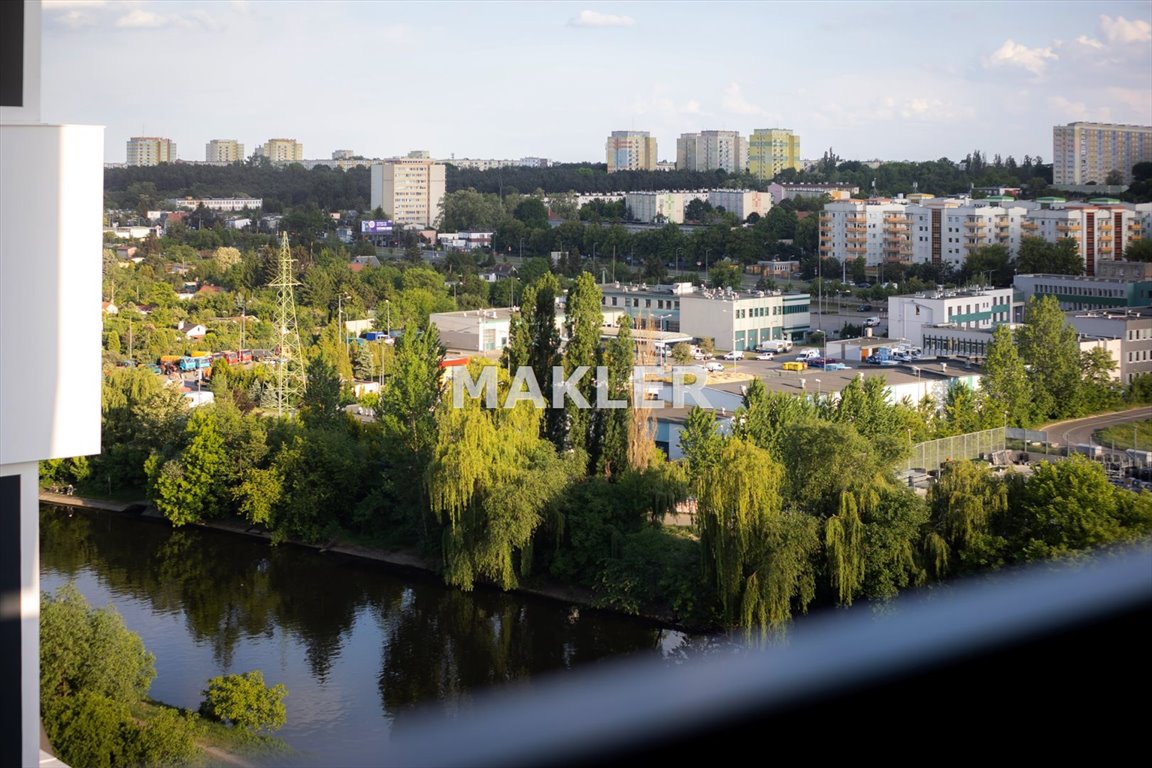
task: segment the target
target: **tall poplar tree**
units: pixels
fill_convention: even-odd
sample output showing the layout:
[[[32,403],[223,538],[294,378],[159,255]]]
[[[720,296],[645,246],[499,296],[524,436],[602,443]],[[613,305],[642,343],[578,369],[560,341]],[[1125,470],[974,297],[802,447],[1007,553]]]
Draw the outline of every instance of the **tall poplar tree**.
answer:
[[[992,340],[988,348],[981,385],[988,398],[988,402],[1005,413],[1008,424],[1023,427],[1030,423],[1032,400],[1031,387],[1023,361],[1020,356],[1011,329],[1006,325],[1000,325],[993,331]]]
[[[594,376],[600,342],[600,327],[602,318],[601,292],[590,273],[582,272],[569,292],[566,307],[565,325],[568,339],[564,360],[565,377],[570,377],[577,368],[585,366],[591,369],[580,381],[577,387],[589,404],[595,404]],[[583,448],[593,461],[599,452],[593,445],[593,426],[592,411],[578,407],[570,398],[566,403],[569,446]]]
[[[1020,357],[1028,368],[1033,397],[1033,414],[1039,421],[1077,415],[1081,409],[1080,387],[1081,383],[1080,355],[1076,331],[1067,322],[1055,296],[1047,296],[1029,298],[1024,317],[1024,323],[1017,331]]]

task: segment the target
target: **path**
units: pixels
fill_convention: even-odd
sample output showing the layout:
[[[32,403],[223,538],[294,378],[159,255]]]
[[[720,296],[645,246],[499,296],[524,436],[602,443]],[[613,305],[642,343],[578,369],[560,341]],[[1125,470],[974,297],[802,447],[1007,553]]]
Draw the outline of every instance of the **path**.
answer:
[[[1146,406],[1120,412],[1093,416],[1053,423],[1044,428],[1051,437],[1065,445],[1094,444],[1093,436],[1094,432],[1113,425],[1152,419],[1152,407]],[[1147,447],[1152,451],[1152,446]]]

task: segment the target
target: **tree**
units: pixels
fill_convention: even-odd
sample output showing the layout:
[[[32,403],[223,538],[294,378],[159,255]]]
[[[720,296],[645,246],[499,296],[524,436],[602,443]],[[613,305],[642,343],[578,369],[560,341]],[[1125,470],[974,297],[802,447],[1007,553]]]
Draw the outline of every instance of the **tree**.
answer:
[[[570,377],[579,367],[586,367],[588,371],[576,387],[590,405],[595,402],[594,375],[600,343],[600,326],[602,321],[601,292],[590,272],[582,272],[569,292],[566,304],[565,324],[568,341],[564,358],[564,369],[566,377]],[[565,443],[571,447],[583,447],[591,454],[598,454],[598,450],[593,450],[593,423],[590,409],[580,408],[572,397],[566,400],[568,432]],[[595,456],[591,456],[592,466],[595,466]]]
[[[265,683],[263,674],[259,669],[245,673],[213,677],[208,682],[208,687],[201,693],[204,697],[200,710],[202,715],[231,725],[252,734],[262,731],[273,731],[283,727],[287,720],[286,710],[283,701],[288,692],[286,686],[278,684],[269,688]]]
[[[994,286],[1002,287],[1011,285],[1013,278],[1013,272],[1008,247],[997,244],[978,247],[969,252],[965,260],[964,271],[964,279],[970,282],[987,280]]]
[[[1111,169],[1106,175],[1104,184],[1110,186],[1116,186],[1123,185],[1124,181],[1123,173],[1117,169]]]
[[[148,475],[150,496],[158,511],[177,527],[217,516],[222,512],[220,504],[225,490],[220,481],[224,474],[229,460],[222,437],[217,427],[216,407],[207,406],[195,410],[185,428],[186,447],[174,458],[165,458],[164,454],[153,452],[145,463],[145,470]]]
[[[744,627],[747,632],[780,627],[790,619],[794,608],[803,612],[815,595],[814,571],[811,559],[819,545],[816,520],[804,514],[783,512],[782,504],[783,467],[765,451],[737,437],[725,440],[718,462],[700,468],[697,491],[705,572],[718,595],[726,623]]]
[[[1006,325],[1000,325],[994,329],[987,353],[981,387],[987,395],[989,405],[1005,411],[1007,423],[1020,427],[1026,426],[1031,422],[1032,394],[1026,369],[1020,356],[1010,328]]]
[[[1007,512],[1009,486],[983,465],[968,461],[947,463],[937,483],[929,489],[928,498],[930,517],[923,544],[927,568],[938,579],[950,573],[963,573],[999,565],[1002,542],[992,534],[994,518]]]
[[[1084,262],[1080,255],[1077,241],[1073,238],[1062,238],[1054,244],[1038,237],[1023,237],[1017,254],[1016,263],[1017,272],[1028,274],[1057,274],[1080,275],[1084,274]]]
[[[308,363],[305,389],[301,404],[301,416],[307,424],[317,425],[336,423],[341,416],[340,402],[341,382],[334,366],[322,354],[311,358]]]
[[[1033,413],[1037,421],[1076,415],[1081,409],[1080,387],[1081,383],[1080,355],[1076,332],[1066,321],[1055,296],[1031,297],[1025,309],[1024,322],[1017,332],[1020,357],[1028,369],[1033,397]]]
[[[632,420],[631,379],[635,353],[632,334],[632,322],[630,316],[625,315],[620,318],[617,337],[601,348],[600,364],[608,368],[607,394],[609,399],[629,402],[627,408],[596,409],[598,439],[596,441],[600,452],[597,471],[609,477],[623,473],[628,466],[629,448],[629,428]]]
[[[1081,372],[1084,409],[1088,412],[1098,412],[1119,404],[1121,393],[1120,386],[1114,377],[1117,363],[1106,348],[1098,346],[1081,353]]]
[[[684,342],[679,342],[673,346],[671,354],[673,361],[678,365],[689,365],[692,361],[693,355],[691,346]]]
[[[738,289],[742,285],[743,273],[739,265],[732,261],[724,260],[712,265],[709,274],[709,285],[714,288],[727,288]]]
[[[560,334],[556,326],[556,303],[560,293],[560,287],[557,278],[550,273],[540,278],[534,285],[533,297],[535,301],[531,314],[527,316],[529,343],[527,364],[533,369],[536,380],[549,402],[541,427],[543,434],[560,450],[564,450],[566,441],[565,410],[550,407],[553,382],[553,369],[561,363],[560,348]]]
[[[1148,262],[1152,262],[1152,237],[1129,241],[1124,253],[1125,258],[1129,261]]]

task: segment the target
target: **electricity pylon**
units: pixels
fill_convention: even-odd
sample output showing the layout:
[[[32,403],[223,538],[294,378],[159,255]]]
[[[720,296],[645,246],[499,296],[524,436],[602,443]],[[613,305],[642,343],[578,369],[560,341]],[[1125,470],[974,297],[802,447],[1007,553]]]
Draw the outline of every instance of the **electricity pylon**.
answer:
[[[274,401],[278,416],[292,415],[303,396],[306,382],[305,367],[297,323],[294,295],[294,287],[300,283],[294,280],[291,254],[287,234],[282,232],[277,277],[269,284],[278,291],[277,324],[279,344]]]

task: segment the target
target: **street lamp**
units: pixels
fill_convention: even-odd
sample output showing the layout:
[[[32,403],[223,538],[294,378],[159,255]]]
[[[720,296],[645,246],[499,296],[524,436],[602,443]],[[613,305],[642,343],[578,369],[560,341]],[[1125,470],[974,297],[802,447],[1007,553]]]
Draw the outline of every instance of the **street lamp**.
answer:
[[[390,300],[385,298],[386,310],[386,322],[387,334],[390,339],[391,337],[390,309]]]

